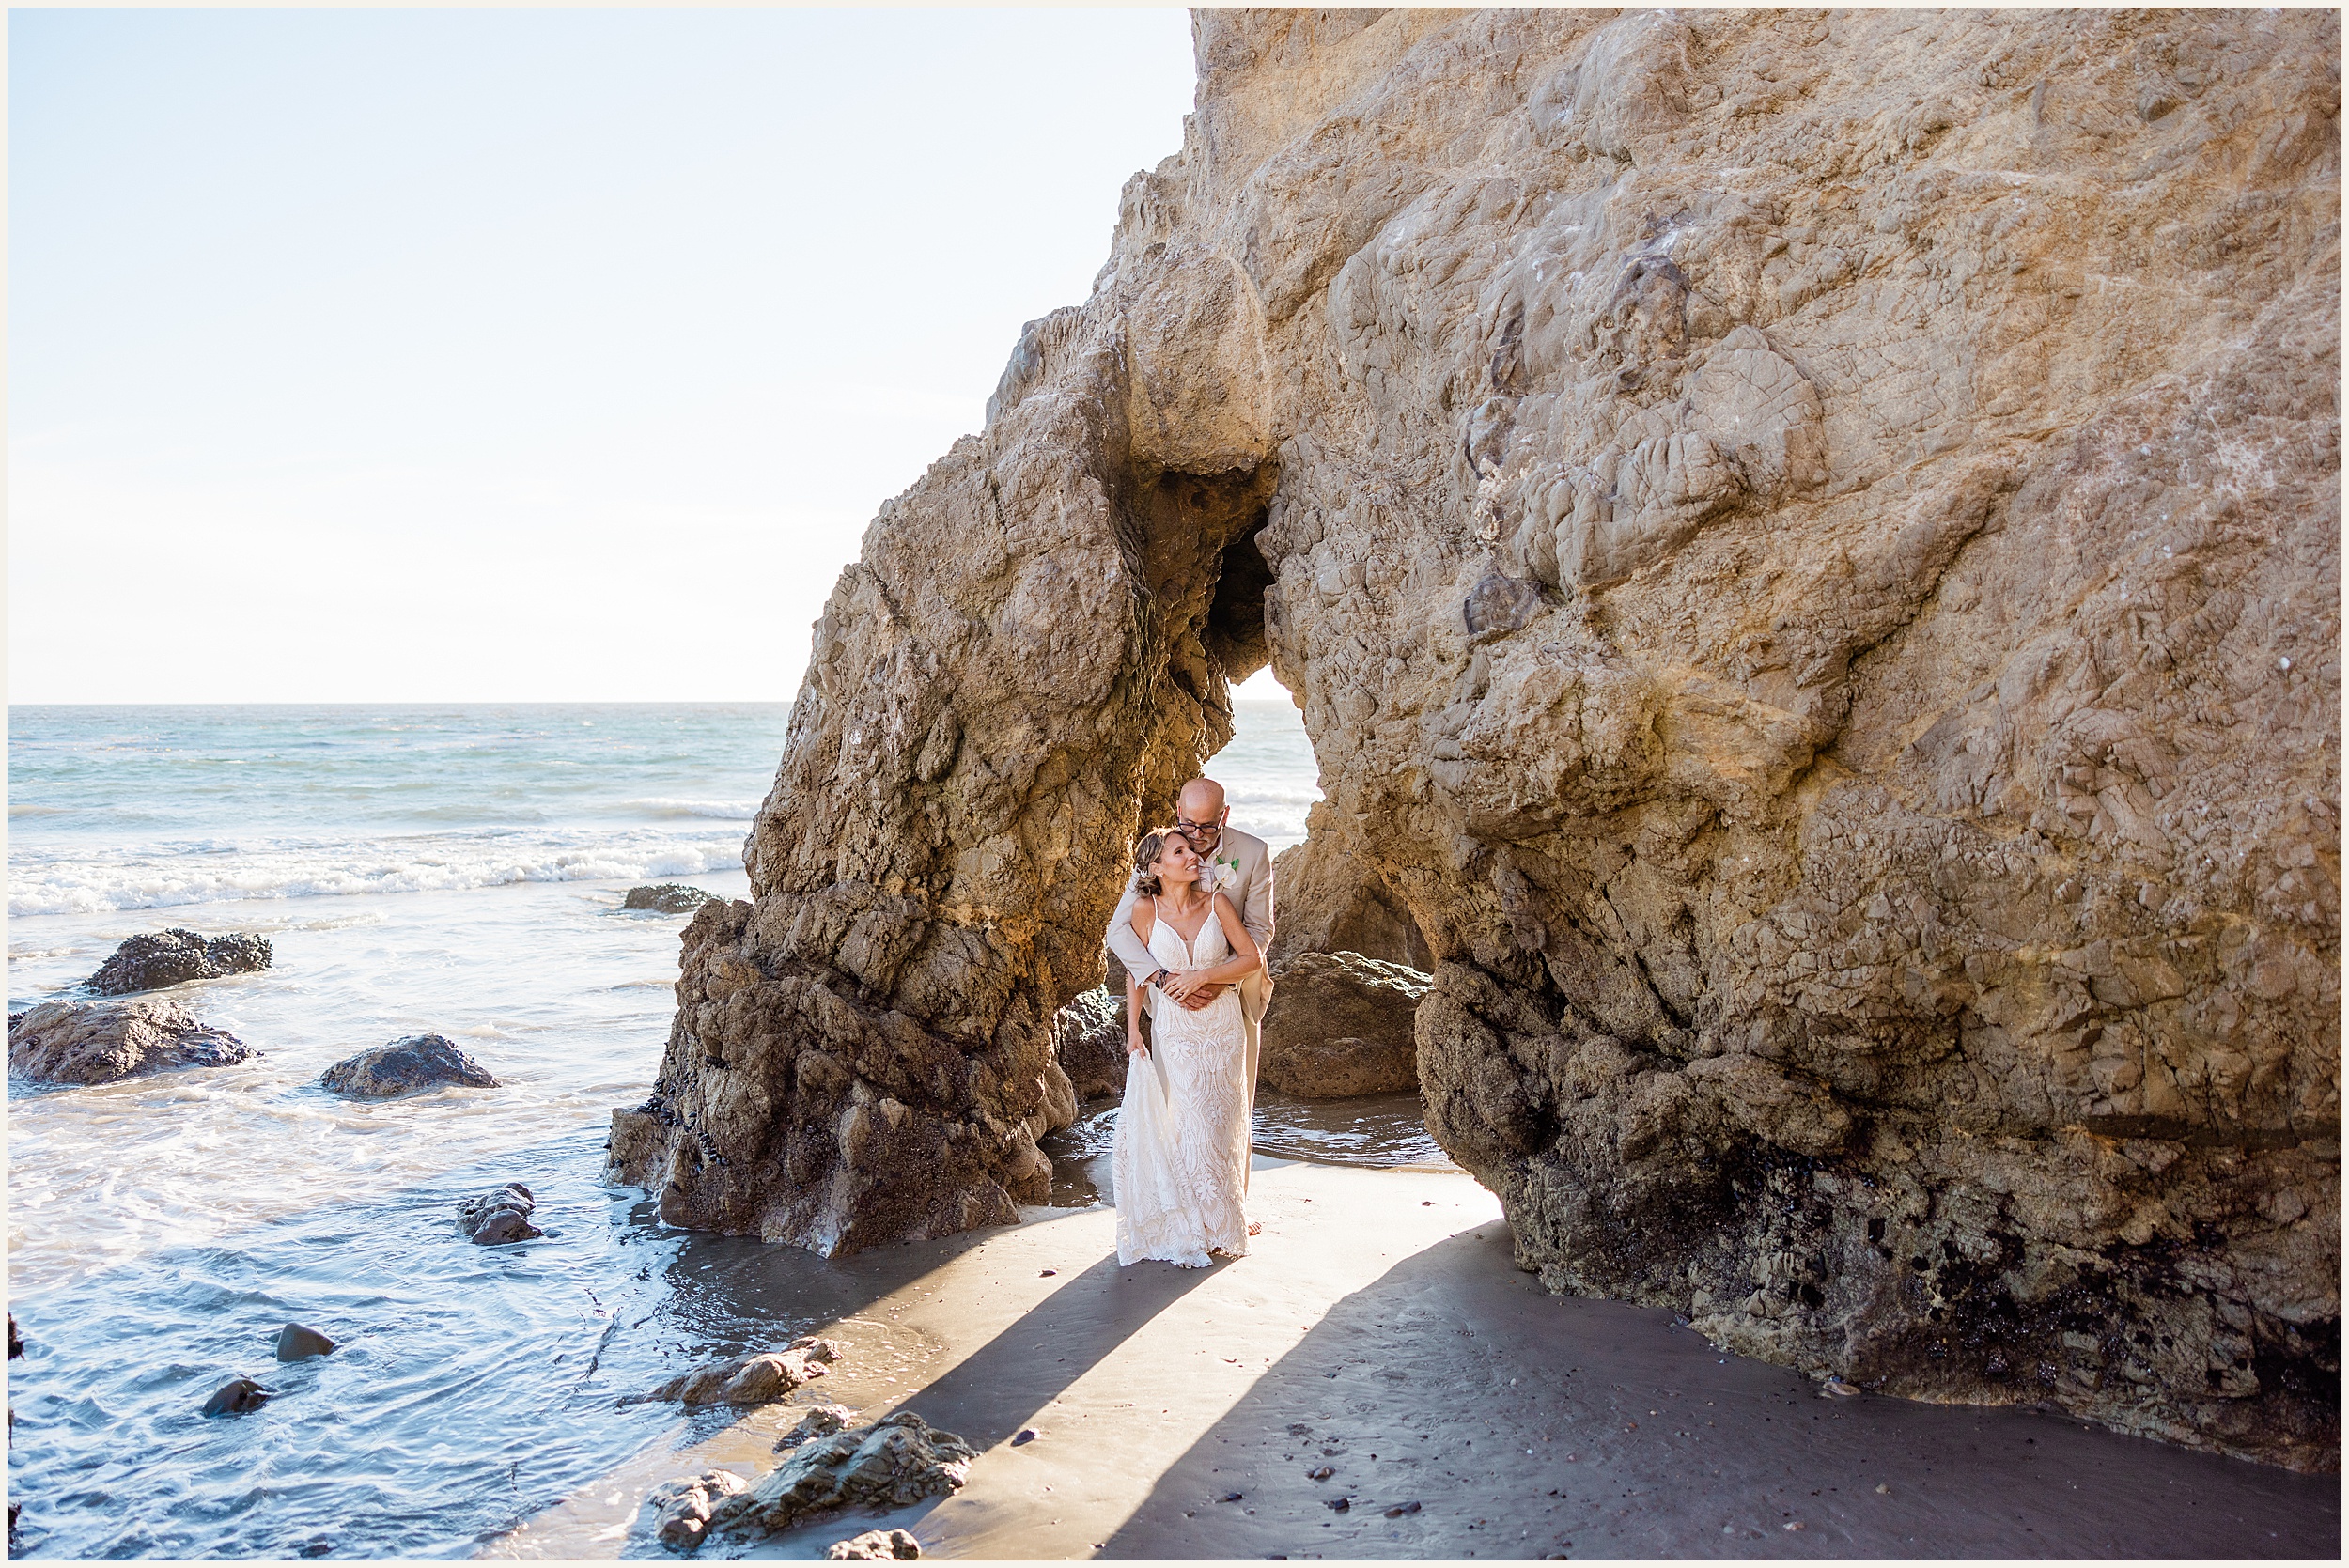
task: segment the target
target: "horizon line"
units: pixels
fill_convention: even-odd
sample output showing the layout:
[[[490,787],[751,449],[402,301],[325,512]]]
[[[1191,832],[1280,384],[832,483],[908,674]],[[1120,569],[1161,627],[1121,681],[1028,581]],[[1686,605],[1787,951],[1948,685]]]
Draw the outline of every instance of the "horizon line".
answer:
[[[791,706],[798,699],[759,697],[569,698],[545,697],[507,698],[401,698],[134,699],[10,701],[5,705],[10,709],[46,707],[249,707],[273,706],[408,707],[475,706]],[[1234,704],[1271,704],[1294,707],[1294,701],[1284,693],[1279,696],[1233,696]]]

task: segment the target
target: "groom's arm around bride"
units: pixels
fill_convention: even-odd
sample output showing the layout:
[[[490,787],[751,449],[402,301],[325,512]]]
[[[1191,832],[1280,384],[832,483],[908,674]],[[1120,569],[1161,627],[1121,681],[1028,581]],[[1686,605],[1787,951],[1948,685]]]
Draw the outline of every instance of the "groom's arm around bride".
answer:
[[[1269,953],[1275,924],[1273,879],[1268,846],[1260,839],[1224,825],[1228,814],[1221,786],[1202,777],[1185,785],[1178,797],[1176,827],[1216,875],[1216,887],[1238,908],[1243,924],[1262,955]],[[1134,984],[1147,983],[1160,967],[1133,928],[1130,919],[1137,893],[1130,877],[1107,931],[1106,943]],[[1270,993],[1270,982],[1261,967],[1241,984],[1243,1007],[1252,1042]],[[1221,986],[1210,986],[1183,1000],[1186,1007],[1204,1007],[1220,992]]]

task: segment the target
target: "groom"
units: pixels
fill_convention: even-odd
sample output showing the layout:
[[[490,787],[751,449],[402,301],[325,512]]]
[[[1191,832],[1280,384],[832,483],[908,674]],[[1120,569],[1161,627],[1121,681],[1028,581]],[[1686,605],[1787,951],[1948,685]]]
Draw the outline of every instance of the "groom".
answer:
[[[1268,846],[1261,839],[1225,826],[1229,813],[1221,784],[1203,777],[1191,780],[1178,792],[1176,829],[1204,862],[1203,878],[1231,900],[1262,955],[1269,953],[1274,928],[1273,881]],[[1107,944],[1133,980],[1157,986],[1168,977],[1130,923],[1137,893],[1130,878],[1108,931]],[[1261,966],[1238,983],[1247,1045],[1245,1086],[1252,1105],[1260,1052],[1261,1024],[1272,987],[1267,970]],[[1180,1004],[1194,1011],[1213,1001],[1224,987],[1211,985],[1192,993]]]

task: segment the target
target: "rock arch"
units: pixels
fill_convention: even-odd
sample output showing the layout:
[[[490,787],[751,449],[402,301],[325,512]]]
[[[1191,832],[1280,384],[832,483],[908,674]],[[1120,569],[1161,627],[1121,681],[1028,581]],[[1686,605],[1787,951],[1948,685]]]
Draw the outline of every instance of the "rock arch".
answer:
[[[1045,1038],[1051,1011],[1090,983],[1128,837],[1228,731],[1227,679],[1261,652],[1301,702],[1329,797],[1322,824],[1400,897],[1436,960],[1418,1035],[1432,1128],[1505,1202],[1523,1264],[1552,1285],[1672,1307],[1738,1349],[1925,1398],[2045,1402],[2135,1431],[2314,1468],[2339,1465],[2340,1299],[2340,21],[2322,12],[1799,13],[1200,12],[1201,97],[1179,156],[1130,182],[1093,299],[1023,333],[988,421],[879,516],[823,617],[777,781],[746,849],[754,896],[689,926],[677,1019],[652,1099],[614,1118],[614,1169],[658,1189],[668,1219],[837,1250],[1003,1219],[1045,1181],[1034,1137],[1068,1110]]]
[[[1018,1203],[1043,1200],[1050,1171],[1034,1140],[1072,1119],[1075,1097],[1050,1048],[1053,1014],[1102,978],[1101,936],[1122,885],[1127,849],[1144,822],[1171,817],[1175,789],[1232,737],[1229,687],[1267,662],[1263,598],[1272,577],[1256,547],[1280,472],[1242,402],[1261,349],[1241,332],[1252,317],[1227,296],[1238,272],[1194,259],[1174,273],[1206,292],[1176,310],[1176,327],[1230,349],[1206,408],[1196,365],[1182,380],[1133,345],[1128,316],[1055,314],[1024,333],[981,436],[961,441],[910,491],[885,505],[819,620],[777,778],[745,846],[753,900],[706,908],[687,928],[678,1010],[651,1096],[614,1117],[610,1170],[655,1191],[667,1222],[764,1236],[832,1253],[1014,1219]]]

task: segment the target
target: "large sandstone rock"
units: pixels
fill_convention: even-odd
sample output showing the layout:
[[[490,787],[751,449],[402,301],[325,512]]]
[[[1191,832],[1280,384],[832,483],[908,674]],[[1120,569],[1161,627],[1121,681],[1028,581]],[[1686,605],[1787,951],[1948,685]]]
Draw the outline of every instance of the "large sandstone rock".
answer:
[[[1308,815],[1309,839],[1282,851],[1273,861],[1277,923],[1267,960],[1275,967],[1304,954],[1346,952],[1425,972],[1432,969],[1432,955],[1411,912],[1383,881],[1372,858],[1361,852],[1329,816],[1326,802],[1316,802]]]
[[[86,1085],[162,1071],[236,1064],[256,1054],[229,1032],[202,1025],[185,1003],[149,999],[122,1002],[50,1001],[8,1017],[8,1065],[10,1074],[33,1082]]]
[[[144,933],[125,939],[85,984],[100,995],[118,995],[165,987],[191,980],[212,978],[270,968],[273,948],[268,938],[242,933],[208,939],[187,928],[171,928],[160,933]]]
[[[1430,987],[1427,974],[1345,952],[1307,954],[1275,969],[1273,995],[1263,1022],[1259,1077],[1268,1086],[1303,1098],[1329,1098],[1419,1089],[1414,1013]]]
[[[2337,1464],[2339,1346],[2339,18],[2321,11],[1351,11],[1200,12],[1199,94],[1181,153],[1129,182],[1093,298],[1029,325],[976,434],[879,513],[821,621],[777,781],[747,846],[754,902],[695,917],[660,1087],[612,1148],[671,1219],[840,1248],[1003,1218],[1046,1179],[1032,1141],[1066,1103],[1048,1023],[1093,977],[1128,838],[1228,731],[1227,683],[1268,659],[1303,705],[1334,827],[1414,919],[1437,963],[1417,1023],[1431,1129],[1503,1198],[1524,1263],[1552,1285],[1674,1307],[1737,1348],[1915,1397],[2046,1403],[2129,1429],[2305,1467]]]
[[[678,1013],[653,1093],[639,1109],[614,1112],[608,1161],[616,1178],[654,1188],[667,1223],[754,1234],[837,1255],[897,1237],[942,1234],[1017,1219],[1016,1202],[1041,1202],[1050,1190],[1050,1163],[1034,1140],[1074,1120],[1075,1094],[1051,1054],[1050,1014],[1026,1002],[972,1035],[929,1029],[836,970],[814,970],[777,955],[771,900],[763,917],[748,903],[707,905],[686,927]],[[883,965],[882,951],[930,939],[894,925],[887,911],[869,911],[845,935],[847,962]],[[977,1030],[988,994],[966,1004],[942,992],[929,998],[945,1028]],[[988,952],[986,932],[941,939],[951,954],[971,957]],[[797,914],[783,935],[816,941]],[[819,899],[797,907],[816,921],[828,906]],[[933,953],[938,974],[953,972],[948,957]]]

